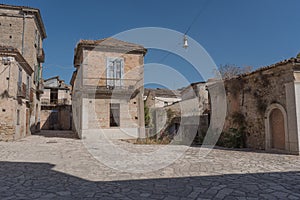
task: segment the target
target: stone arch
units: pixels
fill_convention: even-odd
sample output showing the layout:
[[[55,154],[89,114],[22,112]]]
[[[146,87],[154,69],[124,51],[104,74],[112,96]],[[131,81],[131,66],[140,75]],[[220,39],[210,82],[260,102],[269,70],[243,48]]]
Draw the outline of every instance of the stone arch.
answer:
[[[279,104],[275,103],[270,105],[267,109],[265,113],[265,136],[266,149],[285,150],[289,151],[288,146],[288,135],[287,118],[287,114],[283,106]]]

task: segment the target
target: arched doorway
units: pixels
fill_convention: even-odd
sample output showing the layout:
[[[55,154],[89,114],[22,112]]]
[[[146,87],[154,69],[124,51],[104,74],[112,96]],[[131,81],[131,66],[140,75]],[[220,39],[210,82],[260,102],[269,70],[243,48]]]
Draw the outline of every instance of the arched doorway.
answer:
[[[284,122],[284,118],[282,112],[277,108],[276,108],[272,110],[269,117],[270,129],[272,141],[271,147],[275,149],[279,149],[284,150],[285,148],[285,137]]]
[[[286,144],[288,140],[287,135],[287,117],[285,109],[279,104],[273,104],[267,109],[265,118],[266,138],[266,149],[287,150],[288,150],[287,146]]]

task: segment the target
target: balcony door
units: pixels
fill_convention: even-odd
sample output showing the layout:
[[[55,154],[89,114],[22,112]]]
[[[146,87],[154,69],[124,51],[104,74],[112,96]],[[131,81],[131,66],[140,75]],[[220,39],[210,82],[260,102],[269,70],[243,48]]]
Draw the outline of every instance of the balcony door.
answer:
[[[107,61],[107,86],[111,86],[115,87],[116,86],[122,86],[122,80],[124,72],[124,60],[121,58],[108,58]]]

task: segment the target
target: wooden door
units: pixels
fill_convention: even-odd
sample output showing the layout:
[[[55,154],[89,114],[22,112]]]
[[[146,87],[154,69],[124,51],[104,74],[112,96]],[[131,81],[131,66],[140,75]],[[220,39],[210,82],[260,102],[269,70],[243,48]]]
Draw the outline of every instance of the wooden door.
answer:
[[[270,115],[270,128],[272,140],[272,148],[277,149],[284,150],[285,148],[285,130],[284,117],[281,111],[282,110],[276,109],[273,110]]]

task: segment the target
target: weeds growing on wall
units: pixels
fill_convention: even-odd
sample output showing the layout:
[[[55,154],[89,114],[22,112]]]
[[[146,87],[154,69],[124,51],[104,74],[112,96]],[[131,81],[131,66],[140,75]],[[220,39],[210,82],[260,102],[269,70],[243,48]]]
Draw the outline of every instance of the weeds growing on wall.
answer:
[[[151,120],[149,108],[148,106],[144,105],[144,114],[145,126],[148,127],[150,126],[150,122]]]
[[[232,126],[234,127],[228,129],[227,131],[222,132],[222,133],[217,144],[219,146],[230,148],[242,148],[246,147],[246,120],[244,115],[240,112],[234,112],[231,116],[232,122],[233,122]]]
[[[245,146],[245,127],[240,127],[242,128],[230,128],[227,132],[223,132],[218,142],[217,143],[218,146],[220,146],[228,148],[244,148]]]

